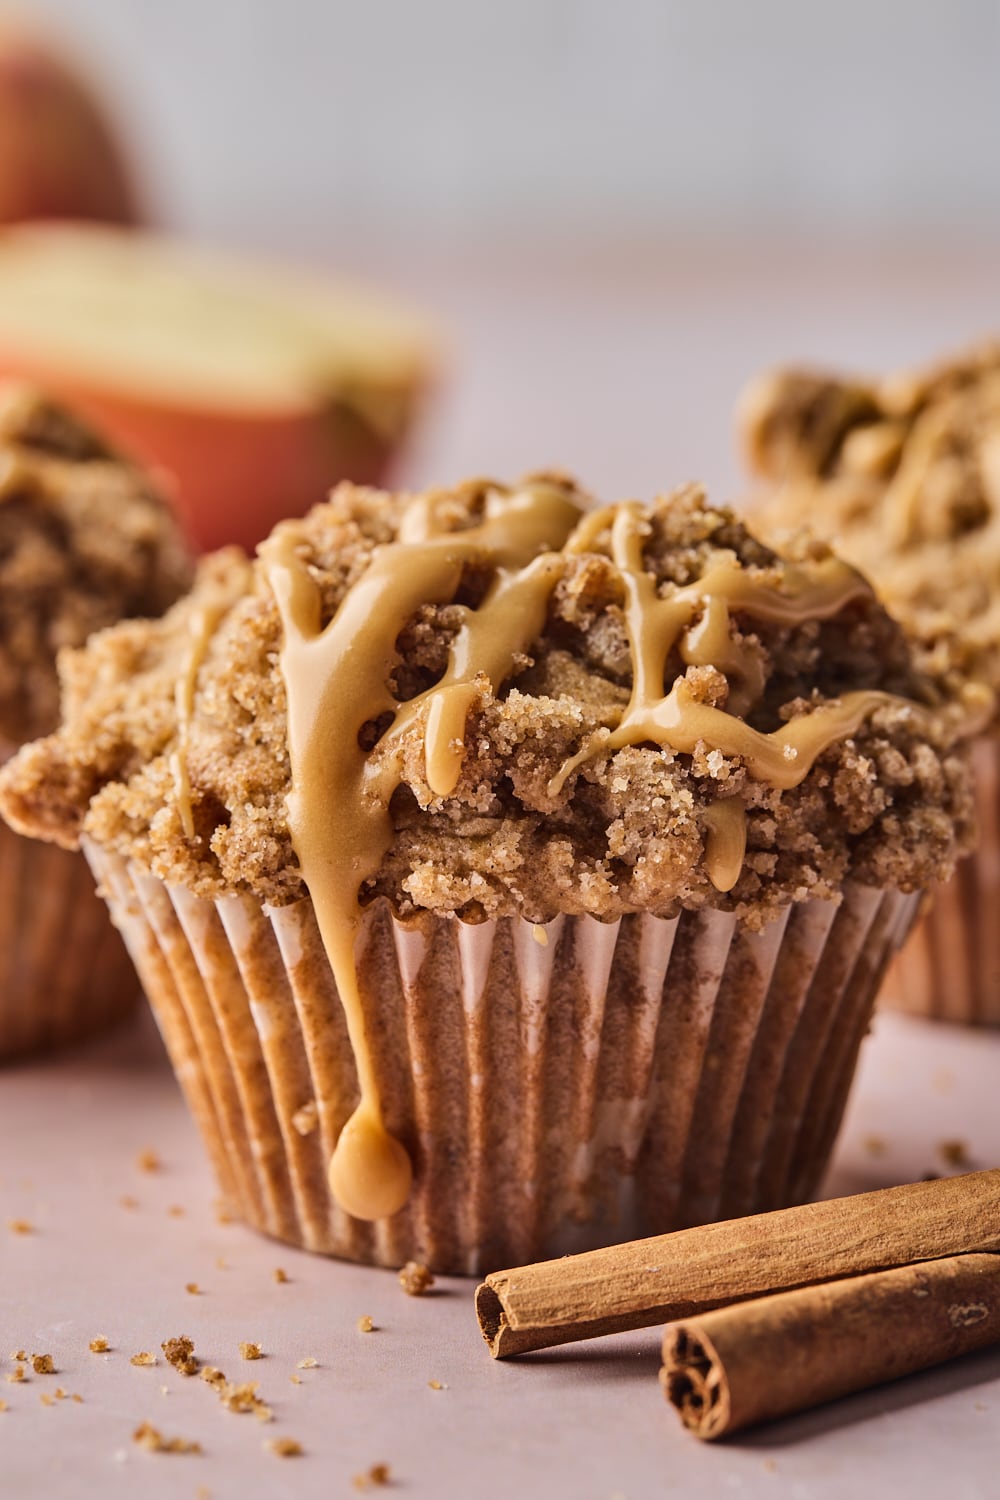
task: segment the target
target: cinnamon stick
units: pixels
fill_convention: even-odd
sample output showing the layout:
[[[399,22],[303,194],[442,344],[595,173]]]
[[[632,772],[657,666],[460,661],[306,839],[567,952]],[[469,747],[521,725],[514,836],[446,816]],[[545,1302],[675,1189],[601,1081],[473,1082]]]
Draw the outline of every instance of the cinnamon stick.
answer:
[[[480,1328],[493,1356],[499,1358],[587,1338],[689,1318],[707,1310],[767,1294],[917,1262],[976,1252],[1000,1253],[1000,1173],[1000,1169],[857,1195],[705,1226],[492,1274],[477,1288],[476,1305]]]
[[[661,1384],[686,1428],[707,1441],[888,1381],[1000,1341],[1000,1255],[970,1254],[929,1261],[786,1292],[723,1308],[672,1325],[665,1330]]]

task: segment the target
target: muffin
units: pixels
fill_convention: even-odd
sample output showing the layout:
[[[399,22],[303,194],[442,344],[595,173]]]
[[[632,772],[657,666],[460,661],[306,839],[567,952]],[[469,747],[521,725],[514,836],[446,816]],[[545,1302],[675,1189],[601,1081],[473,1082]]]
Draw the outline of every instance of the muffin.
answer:
[[[0,392],[0,760],[7,761],[20,745],[55,728],[59,720],[58,651],[81,645],[91,632],[129,615],[162,613],[190,584],[191,565],[169,508],[141,473],[118,460],[99,438],[58,407],[22,387]],[[123,1012],[139,996],[136,976],[81,855],[39,844],[0,826],[0,1057],[75,1039]]]
[[[907,930],[922,889],[945,874],[969,837],[970,797],[949,708],[915,666],[905,639],[861,575],[818,546],[783,559],[693,487],[656,501],[596,508],[569,479],[542,474],[512,489],[485,481],[408,497],[343,485],[304,519],[280,524],[251,564],[229,552],[204,560],[193,592],[160,621],[119,625],[63,659],[65,725],[25,750],[0,774],[0,808],[16,828],[87,852],[130,948],[228,1198],[252,1225],[310,1249],[389,1266],[414,1257],[443,1272],[470,1272],[800,1200],[813,1192],[832,1145],[882,969]]]
[[[1000,888],[1000,723],[996,707],[1000,683],[1000,344],[988,344],[930,370],[867,383],[796,371],[778,371],[757,379],[742,398],[740,420],[743,446],[751,468],[771,485],[759,523],[775,537],[806,525],[831,540],[841,553],[869,573],[886,605],[911,633],[923,666],[954,692],[971,683],[982,691],[978,736],[970,748],[980,835],[977,851],[959,864],[955,880],[939,890],[887,983],[885,1002],[915,1013],[971,1023],[1000,1025],[1000,935],[994,915]]]

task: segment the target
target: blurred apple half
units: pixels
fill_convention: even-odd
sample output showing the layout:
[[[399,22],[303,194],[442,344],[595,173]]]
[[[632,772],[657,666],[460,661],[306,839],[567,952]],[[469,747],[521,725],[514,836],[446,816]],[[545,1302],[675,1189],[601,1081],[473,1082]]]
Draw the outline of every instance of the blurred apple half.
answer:
[[[0,377],[26,379],[77,408],[141,461],[165,471],[182,519],[196,544],[205,549],[233,541],[251,547],[283,516],[302,513],[341,478],[377,484],[399,446],[439,365],[439,343],[427,323],[351,285],[201,250],[156,234],[79,225],[33,224],[0,230]]]

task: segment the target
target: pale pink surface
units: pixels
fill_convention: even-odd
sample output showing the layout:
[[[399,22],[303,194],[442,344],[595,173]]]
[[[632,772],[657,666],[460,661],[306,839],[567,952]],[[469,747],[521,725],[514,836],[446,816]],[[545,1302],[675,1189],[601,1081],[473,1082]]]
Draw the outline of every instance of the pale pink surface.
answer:
[[[0,1494],[193,1496],[204,1485],[213,1499],[352,1495],[351,1477],[384,1460],[400,1494],[432,1498],[553,1495],[571,1500],[739,1494],[821,1500],[851,1494],[979,1500],[994,1495],[1000,1421],[1000,1349],[709,1449],[685,1434],[658,1391],[658,1332],[605,1340],[502,1366],[490,1362],[474,1321],[471,1283],[443,1282],[434,1297],[408,1299],[392,1274],[312,1258],[215,1220],[211,1175],[149,1020],[78,1053],[0,1071],[0,1369],[13,1348],[52,1353],[59,1373],[0,1388]],[[722,496],[738,487],[727,415],[737,386],[755,367],[787,354],[880,365],[931,353],[989,329],[996,314],[994,259],[808,262],[787,254],[747,263],[624,261],[601,270],[390,269],[390,279],[423,295],[456,325],[460,372],[413,460],[409,477],[421,482],[563,462],[608,497],[658,489],[700,472]],[[867,1048],[828,1191],[853,1192],[948,1170],[940,1144],[961,1140],[975,1166],[1000,1166],[1000,1037],[884,1016]],[[277,1418],[269,1425],[223,1410],[208,1385],[176,1375],[159,1354],[160,1342],[183,1332],[232,1379],[257,1379]],[[148,1455],[130,1441],[142,1420],[203,1445],[203,1456]],[[288,1435],[303,1442],[303,1458],[283,1460],[261,1450],[266,1438]],[[244,1364],[237,1349],[240,1340],[260,1341],[268,1358]],[[159,1153],[162,1171],[144,1175],[135,1160],[146,1146]],[[60,1386],[85,1398],[44,1407],[38,1397]],[[131,1368],[130,1354],[155,1350],[156,1368]],[[114,1352],[93,1356],[87,1343],[106,1334]],[[30,1236],[7,1231],[17,1217],[37,1226]],[[379,1326],[370,1336],[355,1327],[364,1312]],[[274,1284],[276,1265],[288,1271],[289,1285]],[[320,1367],[295,1372],[306,1355]]]

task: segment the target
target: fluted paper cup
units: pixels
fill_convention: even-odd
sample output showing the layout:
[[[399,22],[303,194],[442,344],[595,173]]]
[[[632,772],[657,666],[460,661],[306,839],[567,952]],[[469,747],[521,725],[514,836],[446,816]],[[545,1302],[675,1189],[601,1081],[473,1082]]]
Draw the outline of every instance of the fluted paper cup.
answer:
[[[0,821],[0,1060],[80,1040],[123,1016],[139,1000],[139,982],[123,942],[109,921],[107,908],[95,891],[93,877],[83,856],[20,836]]]
[[[675,919],[558,917],[543,928],[516,918],[470,924],[429,915],[403,924],[381,903],[367,911],[357,953],[373,1058],[387,1126],[411,1151],[415,1178],[408,1204],[392,1218],[367,1224],[345,1215],[329,1194],[326,1170],[341,1128],[358,1101],[357,1079],[345,1023],[310,901],[274,910],[243,896],[209,901],[164,884],[122,858],[91,847],[88,854],[135,960],[180,1080],[229,1198],[242,1217],[262,1231],[310,1250],[393,1267],[412,1257],[442,1272],[478,1274],[506,1265],[799,1201],[812,1193],[827,1161],[883,969],[911,920],[918,898],[849,885],[839,906],[822,902],[793,907],[760,934],[744,933],[726,913],[684,913]]]
[[[1000,740],[993,737],[977,741],[972,747],[971,760],[979,837],[975,852],[958,863],[954,877],[928,894],[914,933],[889,971],[880,1003],[916,1015],[965,1024],[1000,1026],[1000,824]]]

